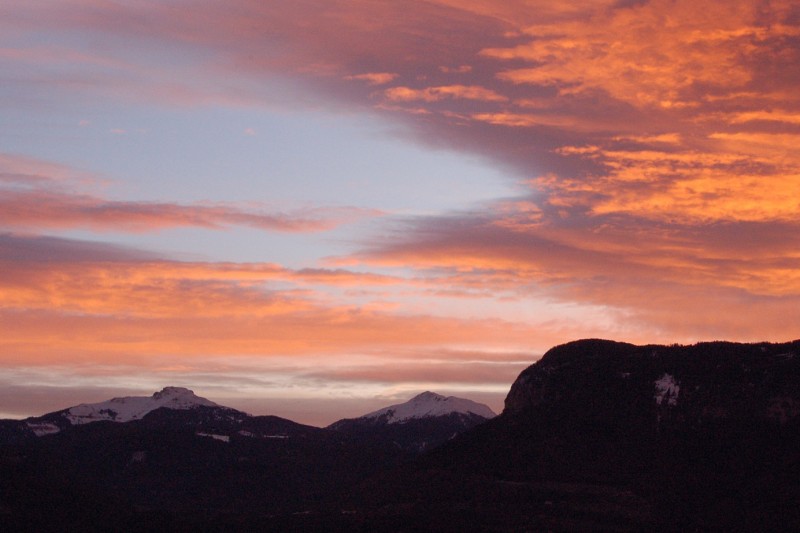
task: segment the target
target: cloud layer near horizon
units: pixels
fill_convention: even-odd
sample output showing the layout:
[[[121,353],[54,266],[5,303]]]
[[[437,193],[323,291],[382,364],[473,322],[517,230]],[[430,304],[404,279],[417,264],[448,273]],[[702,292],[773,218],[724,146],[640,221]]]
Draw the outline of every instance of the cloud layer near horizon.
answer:
[[[132,365],[152,354],[167,357],[294,357],[294,376],[316,355],[368,357],[349,369],[329,364],[319,375],[356,382],[419,383],[429,368],[419,360],[450,361],[451,382],[507,381],[508,367],[491,377],[492,354],[517,354],[580,337],[602,336],[637,342],[687,342],[712,339],[785,341],[796,337],[800,313],[800,117],[800,7],[788,0],[727,2],[586,0],[581,2],[450,0],[394,2],[386,0],[275,2],[233,0],[194,7],[183,1],[120,3],[72,0],[0,7],[0,27],[12,44],[0,49],[0,65],[17,75],[3,105],[34,108],[56,94],[81,102],[91,99],[168,108],[244,107],[373,114],[398,127],[398,135],[425,146],[476,155],[505,171],[519,192],[514,198],[492,198],[462,210],[409,217],[380,213],[369,206],[284,211],[234,204],[113,200],[76,182],[96,180],[57,163],[11,153],[0,156],[0,227],[4,246],[1,314],[7,331],[3,366],[111,357]],[[49,235],[75,228],[95,232],[139,232],[186,226],[214,231],[242,227],[281,232],[325,232],[351,221],[373,218],[370,232],[345,254],[296,270],[276,264],[189,262]],[[70,46],[42,39],[44,35],[66,36]],[[471,366],[455,354],[466,354],[478,364]],[[446,371],[429,373],[446,384]]]

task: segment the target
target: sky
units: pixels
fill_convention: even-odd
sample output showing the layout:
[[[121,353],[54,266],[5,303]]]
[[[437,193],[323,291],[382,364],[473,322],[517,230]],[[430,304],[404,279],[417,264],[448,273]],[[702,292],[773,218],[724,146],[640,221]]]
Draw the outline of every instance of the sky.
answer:
[[[587,337],[638,343],[690,343],[707,340],[784,342],[800,337],[800,11],[793,0],[700,1],[692,0],[348,0],[0,0],[0,418],[20,418],[114,396],[147,395],[167,385],[183,386],[224,405],[320,426],[362,414],[428,390],[485,402],[498,413],[514,377],[552,346]]]

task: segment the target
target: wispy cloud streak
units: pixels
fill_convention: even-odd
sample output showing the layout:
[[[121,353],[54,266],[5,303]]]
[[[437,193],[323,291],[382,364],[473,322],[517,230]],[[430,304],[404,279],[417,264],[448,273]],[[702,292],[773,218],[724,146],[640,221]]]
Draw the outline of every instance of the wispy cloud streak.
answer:
[[[267,231],[292,232],[318,232],[332,229],[342,224],[381,214],[376,210],[342,207],[318,207],[285,212],[269,212],[264,209],[209,202],[190,204],[113,200],[75,191],[70,187],[76,183],[75,172],[55,164],[0,153],[0,227],[18,230],[59,230],[77,228],[105,231],[149,232],[167,228],[190,227],[221,229],[233,226],[245,226]]]

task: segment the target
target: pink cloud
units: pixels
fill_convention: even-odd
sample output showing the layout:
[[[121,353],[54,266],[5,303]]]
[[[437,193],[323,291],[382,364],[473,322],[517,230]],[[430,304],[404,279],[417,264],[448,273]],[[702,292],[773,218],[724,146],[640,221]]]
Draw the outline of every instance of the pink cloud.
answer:
[[[346,76],[345,79],[350,80],[359,80],[367,82],[370,85],[384,85],[395,79],[398,75],[394,73],[380,72],[374,72],[372,73],[368,73]]]
[[[112,200],[71,190],[71,186],[98,183],[98,179],[57,164],[6,154],[0,154],[0,227],[30,230],[85,228],[97,231],[121,231],[144,232],[177,227],[196,227],[219,229],[231,226],[246,226],[268,231],[293,232],[315,232],[331,230],[339,225],[381,214],[374,210],[346,207],[321,207],[301,209],[290,212],[271,212],[227,204],[197,203],[188,205],[168,202],[145,202]]]
[[[329,230],[345,222],[369,215],[369,211],[353,208],[318,208],[289,213],[269,213],[243,209],[232,205],[218,204],[195,204],[187,205],[171,203],[123,201],[114,201],[86,195],[74,195],[56,192],[0,190],[0,225],[9,228],[42,229],[88,228],[97,231],[119,231],[144,232],[177,227],[201,227],[211,229],[219,229],[229,226],[248,226],[267,231],[296,232],[315,232]]]
[[[89,173],[80,171],[69,166],[39,159],[16,154],[0,153],[0,187],[4,184],[15,186],[34,187],[61,187],[68,183],[83,185],[103,183],[100,178]]]

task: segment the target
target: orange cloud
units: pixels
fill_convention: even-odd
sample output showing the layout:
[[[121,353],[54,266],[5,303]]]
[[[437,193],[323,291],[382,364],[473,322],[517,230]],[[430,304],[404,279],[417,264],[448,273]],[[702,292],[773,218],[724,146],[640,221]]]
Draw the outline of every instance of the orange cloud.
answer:
[[[212,317],[170,315],[166,317],[107,316],[95,314],[76,314],[51,311],[23,311],[0,310],[3,324],[3,365],[58,364],[104,361],[127,364],[142,364],[154,357],[169,355],[175,357],[245,356],[258,357],[315,355],[342,356],[392,347],[416,346],[420,349],[452,345],[494,346],[530,343],[535,330],[497,320],[459,320],[424,316],[408,317],[363,311],[343,307],[336,309],[311,309],[304,311],[286,309],[271,316],[246,317],[241,315]],[[209,306],[217,303],[213,295],[209,295],[201,301]]]
[[[800,113],[783,110],[754,110],[745,112],[731,113],[724,117],[730,124],[739,124],[759,121],[781,123],[795,125],[800,124]]]
[[[377,350],[388,351],[408,347],[418,350],[444,346],[527,347],[537,328],[494,318],[460,319],[427,314],[380,311],[365,305],[332,300],[319,291],[319,284],[348,286],[357,278],[361,287],[402,282],[375,275],[316,270],[290,271],[274,265],[195,264],[139,259],[112,249],[97,249],[94,259],[74,241],[4,236],[6,253],[2,259],[4,277],[0,280],[2,364],[55,364],[60,362],[101,360],[130,364],[156,357],[325,355],[368,353]]]
[[[476,113],[471,115],[471,118],[475,120],[501,126],[516,127],[549,126],[565,126],[574,125],[576,122],[574,118],[562,116],[540,114],[499,112],[497,113]]]
[[[393,87],[385,90],[386,97],[391,101],[411,101],[420,100],[428,102],[433,102],[448,98],[475,100],[479,100],[489,102],[505,102],[507,98],[491,90],[477,86],[451,85],[447,86],[428,87],[423,89],[414,89],[407,87]]]
[[[694,87],[704,85],[707,91],[731,91],[746,87],[753,79],[755,72],[747,62],[772,45],[775,39],[800,35],[797,29],[781,24],[779,19],[766,17],[755,3],[739,2],[723,10],[709,9],[707,5],[689,1],[654,0],[622,9],[601,9],[590,11],[587,17],[529,26],[523,31],[533,39],[528,43],[511,48],[486,48],[483,55],[503,60],[519,59],[537,66],[509,69],[501,73],[499,78],[513,82],[558,87],[562,95],[600,89],[618,99],[637,105],[670,108],[700,105]]]
[[[398,75],[394,73],[378,72],[373,73],[368,73],[346,76],[345,79],[350,80],[359,80],[367,82],[370,85],[384,85],[395,79]]]
[[[794,153],[794,146],[788,146],[790,136],[733,134],[712,134],[709,139],[717,142],[715,151],[671,151],[639,149],[635,151],[606,149],[594,146],[562,149],[562,153],[595,159],[604,165],[606,171],[583,179],[551,179],[544,176],[535,182],[549,195],[551,203],[563,205],[584,205],[595,214],[630,213],[646,218],[707,222],[718,220],[758,221],[763,220],[794,220],[798,209],[797,197],[800,192],[800,159]]]

